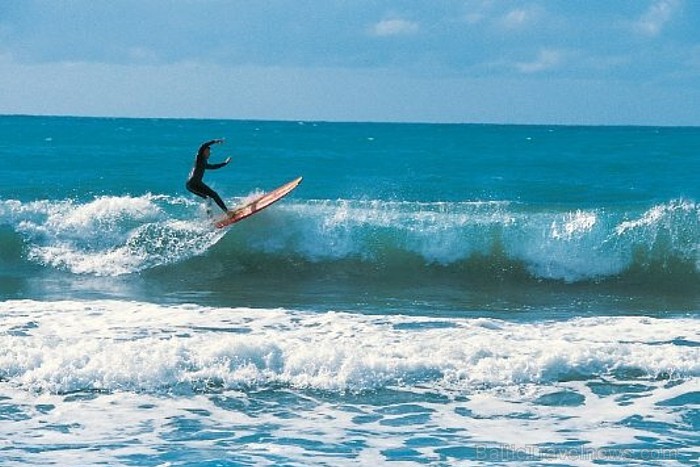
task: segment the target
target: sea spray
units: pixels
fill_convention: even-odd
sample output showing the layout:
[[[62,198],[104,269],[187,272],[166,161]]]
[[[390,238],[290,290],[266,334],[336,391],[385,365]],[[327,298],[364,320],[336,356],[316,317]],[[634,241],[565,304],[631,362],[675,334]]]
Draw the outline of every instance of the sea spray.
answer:
[[[491,319],[439,319],[401,316],[375,317],[336,312],[320,314],[277,309],[212,308],[193,306],[161,306],[147,303],[110,301],[60,302],[7,301],[0,304],[0,379],[30,390],[69,393],[79,391],[144,391],[156,393],[186,390],[266,388],[283,386],[336,392],[377,390],[400,386],[466,391],[527,384],[552,385],[572,378],[590,380],[602,378],[626,380],[685,379],[700,376],[700,337],[693,320],[632,317],[575,318],[561,322],[517,323]]]
[[[400,275],[402,267],[417,264],[428,273],[453,268],[474,271],[492,264],[510,263],[514,273],[525,269],[532,279],[554,280],[569,283],[615,279],[631,273],[651,284],[661,275],[692,287],[700,278],[700,250],[697,239],[700,235],[700,208],[691,200],[675,200],[652,206],[565,210],[506,202],[413,203],[409,202],[330,200],[287,201],[230,230],[214,230],[195,204],[181,198],[146,195],[139,197],[103,197],[81,204],[71,200],[22,203],[11,199],[0,203],[2,222],[25,240],[28,260],[79,274],[122,275],[186,261],[211,251],[215,244],[221,258],[256,255],[273,269],[276,257],[281,263],[292,256],[301,261],[341,268],[346,261],[355,261]]]

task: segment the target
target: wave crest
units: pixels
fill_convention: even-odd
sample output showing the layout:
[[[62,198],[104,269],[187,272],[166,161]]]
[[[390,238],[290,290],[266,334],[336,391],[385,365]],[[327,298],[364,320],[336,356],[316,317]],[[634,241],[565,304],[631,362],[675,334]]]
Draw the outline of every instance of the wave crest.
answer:
[[[673,200],[653,206],[578,208],[527,205],[513,202],[443,202],[429,203],[378,201],[326,200],[289,201],[225,231],[211,228],[199,204],[180,198],[147,194],[139,197],[101,197],[82,204],[72,201],[0,202],[0,219],[25,239],[28,260],[78,273],[109,275],[133,273],[173,263],[184,264],[194,256],[208,253],[216,245],[216,260],[234,262],[243,257],[271,268],[288,263],[290,258],[302,263],[343,268],[347,263],[362,264],[369,269],[400,275],[405,269],[416,268],[427,273],[454,268],[479,275],[495,268],[505,275],[525,273],[532,278],[567,282],[596,281],[632,274],[653,281],[661,277],[697,285],[700,275],[700,207],[691,200]]]

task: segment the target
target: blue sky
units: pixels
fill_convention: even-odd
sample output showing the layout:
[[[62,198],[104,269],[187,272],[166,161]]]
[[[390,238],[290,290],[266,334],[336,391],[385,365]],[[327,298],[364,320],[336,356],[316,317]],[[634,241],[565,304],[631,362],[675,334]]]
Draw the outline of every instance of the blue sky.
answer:
[[[700,0],[460,0],[390,1],[348,0],[24,0],[3,2],[0,6],[0,113],[116,116],[307,120],[676,125],[700,125]]]

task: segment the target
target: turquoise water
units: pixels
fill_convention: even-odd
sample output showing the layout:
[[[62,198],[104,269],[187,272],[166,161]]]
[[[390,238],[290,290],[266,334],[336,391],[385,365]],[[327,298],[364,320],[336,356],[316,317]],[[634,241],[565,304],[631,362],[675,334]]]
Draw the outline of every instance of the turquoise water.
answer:
[[[588,464],[691,465],[698,460],[700,412],[700,187],[700,128],[447,125],[21,117],[0,117],[0,386],[1,464],[234,465],[351,465],[399,461],[409,464]],[[227,168],[207,173],[205,179],[231,206],[301,175],[305,181],[287,199],[226,231],[211,229],[201,202],[183,187],[200,142],[226,137],[226,145],[214,147],[212,162],[234,158]]]

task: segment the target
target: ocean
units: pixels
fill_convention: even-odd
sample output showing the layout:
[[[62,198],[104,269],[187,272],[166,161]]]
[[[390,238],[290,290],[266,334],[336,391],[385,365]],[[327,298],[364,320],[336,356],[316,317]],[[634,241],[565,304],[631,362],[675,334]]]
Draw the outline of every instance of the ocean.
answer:
[[[700,128],[403,124],[1,116],[0,121],[0,433],[0,465],[242,466],[246,465],[698,465],[700,453]],[[215,137],[227,142],[212,149],[211,163],[233,157],[230,166],[206,173],[205,179],[231,207],[302,175],[305,181],[287,197],[262,212],[225,230],[212,229],[206,203],[184,190],[198,145]]]

